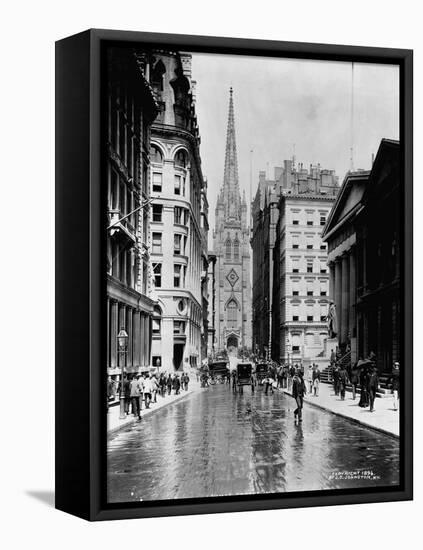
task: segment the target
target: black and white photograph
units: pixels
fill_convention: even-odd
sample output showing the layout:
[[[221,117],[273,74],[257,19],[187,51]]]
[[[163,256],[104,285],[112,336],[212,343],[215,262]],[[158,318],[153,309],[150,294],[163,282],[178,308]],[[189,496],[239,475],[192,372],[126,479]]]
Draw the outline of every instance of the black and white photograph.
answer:
[[[104,382],[104,414],[107,418],[106,479],[107,504],[115,504],[294,493],[400,487],[400,457],[401,379],[408,366],[403,362],[402,283],[403,230],[400,125],[400,74],[399,65],[199,52],[118,44],[105,48],[102,139],[104,203],[105,267],[107,280]]]

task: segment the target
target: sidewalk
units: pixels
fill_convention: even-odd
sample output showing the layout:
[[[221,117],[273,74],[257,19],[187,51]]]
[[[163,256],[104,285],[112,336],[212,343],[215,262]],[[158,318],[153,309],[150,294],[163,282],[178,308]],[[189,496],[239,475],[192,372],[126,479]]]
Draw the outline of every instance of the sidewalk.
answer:
[[[200,383],[190,378],[189,387],[187,391],[181,389],[179,394],[175,395],[173,389],[171,395],[166,395],[163,397],[157,394],[157,403],[150,402],[150,409],[146,409],[143,401],[142,404],[141,417],[142,419],[165,406],[181,399],[199,390],[200,388]],[[110,435],[115,432],[138,421],[132,414],[127,415],[125,419],[120,419],[120,405],[118,401],[117,404],[111,406],[107,414],[107,433]]]
[[[399,437],[399,411],[393,411],[393,401],[390,397],[382,398],[376,398],[375,403],[375,410],[371,414],[369,407],[363,408],[358,406],[360,397],[359,394],[354,402],[352,399],[352,393],[347,391],[344,402],[340,397],[335,395],[332,385],[321,383],[319,390],[319,396],[315,397],[308,393],[305,397],[304,402],[327,411],[347,418],[355,422],[395,437]],[[293,395],[286,389],[282,389],[287,395]]]

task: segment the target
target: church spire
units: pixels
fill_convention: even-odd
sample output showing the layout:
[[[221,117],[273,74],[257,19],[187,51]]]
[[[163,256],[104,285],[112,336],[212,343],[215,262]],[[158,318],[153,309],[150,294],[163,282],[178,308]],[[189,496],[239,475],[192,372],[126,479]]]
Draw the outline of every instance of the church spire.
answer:
[[[236,144],[235,131],[234,109],[233,102],[233,90],[231,86],[230,91],[226,146],[223,188],[223,199],[225,206],[225,213],[227,218],[232,219],[240,219],[240,204],[241,200],[240,195],[238,177],[238,170]]]

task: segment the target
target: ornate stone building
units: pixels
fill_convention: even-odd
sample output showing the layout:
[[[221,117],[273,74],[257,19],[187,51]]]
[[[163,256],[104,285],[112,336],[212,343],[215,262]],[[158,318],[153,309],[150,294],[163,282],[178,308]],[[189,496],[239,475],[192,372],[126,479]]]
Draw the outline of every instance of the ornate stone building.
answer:
[[[207,316],[203,315],[207,305],[206,297],[207,255],[208,209],[205,183],[202,173],[199,149],[200,139],[195,108],[195,83],[191,78],[191,55],[187,53],[156,51],[152,54],[150,79],[160,111],[151,129],[151,176],[152,180],[151,243],[151,257],[153,274],[154,297],[157,301],[153,317],[152,363],[167,371],[179,370],[200,365],[201,353],[206,354]]]
[[[285,160],[283,167],[276,167],[273,181],[266,178],[265,172],[260,172],[257,192],[252,206],[253,228],[252,236],[253,260],[253,343],[255,354],[286,362],[315,360],[331,353],[326,344],[328,336],[326,322],[329,303],[329,272],[327,266],[327,248],[321,239],[321,233],[339,189],[338,179],[333,170],[322,170],[320,165],[312,166],[307,170],[301,163],[297,166],[290,160]]]
[[[251,349],[251,296],[249,227],[247,221],[247,205],[244,192],[242,200],[239,187],[233,99],[233,91],[231,87],[230,93],[224,175],[223,183],[217,200],[215,214],[215,229],[213,235],[213,251],[216,256],[215,276],[216,280],[215,289],[216,309],[214,322],[215,336],[215,348],[217,352],[227,350],[234,353],[243,348]]]
[[[149,273],[149,225],[148,204],[150,193],[149,155],[150,141],[150,126],[157,114],[158,108],[148,81],[149,65],[147,60],[128,49],[111,48],[108,55],[108,96],[107,117],[106,170],[108,214],[107,243],[107,364],[108,374],[116,377],[120,375],[123,360],[127,373],[136,373],[150,366],[151,340],[151,319],[155,302],[151,299],[151,289]],[[122,327],[128,334],[128,349],[125,357],[117,348],[117,335]]]
[[[402,191],[402,181],[400,175],[400,145],[398,141],[382,139],[371,171],[360,171],[347,174],[337,200],[330,214],[323,236],[328,245],[328,261],[337,315],[337,327],[340,349],[353,364],[360,358],[366,358],[372,351],[376,356],[376,363],[380,373],[390,373],[394,361],[401,361],[401,287],[400,283],[401,269],[400,263],[403,238],[400,210]]]

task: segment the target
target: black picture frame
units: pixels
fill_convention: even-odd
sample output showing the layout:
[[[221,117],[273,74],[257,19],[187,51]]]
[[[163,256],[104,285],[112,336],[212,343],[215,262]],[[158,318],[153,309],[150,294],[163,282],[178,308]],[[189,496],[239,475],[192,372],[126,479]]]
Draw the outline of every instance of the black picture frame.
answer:
[[[413,97],[413,54],[411,50],[197,36],[92,29],[56,42],[56,386],[56,508],[88,520],[101,520],[317,506],[408,500],[412,499],[413,469],[412,327],[413,319],[412,237]],[[106,429],[103,411],[104,380],[101,369],[105,286],[103,264],[103,200],[101,192],[101,94],[102,48],[111,42],[159,47],[177,50],[307,59],[397,64],[400,69],[400,131],[401,167],[405,193],[402,212],[404,226],[403,269],[403,360],[407,368],[402,381],[403,395],[400,422],[401,448],[401,482],[398,488],[374,488],[247,496],[112,505],[105,503],[105,445]]]

